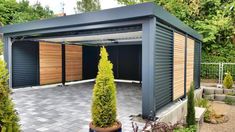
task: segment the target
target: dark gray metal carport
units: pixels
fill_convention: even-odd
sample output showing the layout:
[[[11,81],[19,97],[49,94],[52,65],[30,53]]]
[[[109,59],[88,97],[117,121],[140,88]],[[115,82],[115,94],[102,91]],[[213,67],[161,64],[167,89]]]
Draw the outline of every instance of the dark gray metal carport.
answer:
[[[62,17],[52,18],[53,19],[34,21],[22,24],[8,25],[0,28],[0,32],[4,33],[4,57],[7,64],[10,75],[9,80],[9,86],[12,87],[13,78],[12,71],[12,58],[14,58],[12,51],[12,43],[16,41],[27,40],[37,40],[50,38],[63,37],[79,36],[94,35],[134,31],[141,31],[142,33],[141,39],[142,49],[142,113],[144,117],[153,117],[158,109],[173,101],[173,61],[174,33],[180,33],[187,37],[192,37],[195,41],[194,72],[194,81],[196,88],[200,87],[200,62],[201,46],[202,36],[179,20],[174,16],[170,14],[161,7],[157,6],[153,3],[146,3],[135,5],[104,10],[96,12],[86,13]],[[184,85],[184,95],[181,97],[185,97],[186,93],[186,84]],[[134,42],[130,42],[125,44],[130,44]],[[95,43],[89,43],[90,46]],[[186,70],[183,74],[186,76]],[[113,46],[116,43],[112,43]]]

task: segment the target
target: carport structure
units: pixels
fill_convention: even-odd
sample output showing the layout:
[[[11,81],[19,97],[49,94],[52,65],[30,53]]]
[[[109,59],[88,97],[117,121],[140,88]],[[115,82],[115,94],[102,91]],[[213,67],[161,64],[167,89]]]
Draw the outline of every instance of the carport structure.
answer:
[[[146,3],[104,10],[96,12],[78,14],[69,16],[60,17],[44,20],[34,21],[21,24],[3,26],[0,30],[4,35],[4,57],[8,67],[9,73],[9,85],[13,88],[17,87],[41,85],[60,82],[64,84],[67,81],[82,80],[94,78],[96,75],[99,50],[98,45],[106,45],[108,49],[112,63],[114,63],[114,70],[115,78],[120,79],[137,80],[142,83],[142,114],[145,118],[155,116],[156,111],[168,104],[181,98],[184,98],[190,86],[191,82],[195,83],[196,88],[200,88],[200,69],[201,47],[202,37],[198,33],[170,14],[161,7],[157,6],[153,3]]]

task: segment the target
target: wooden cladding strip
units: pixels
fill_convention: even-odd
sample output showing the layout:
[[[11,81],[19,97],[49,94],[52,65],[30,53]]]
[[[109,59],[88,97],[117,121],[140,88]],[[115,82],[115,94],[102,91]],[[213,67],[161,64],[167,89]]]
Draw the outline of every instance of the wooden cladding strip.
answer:
[[[193,75],[194,71],[194,51],[195,41],[193,39],[189,38],[187,38],[187,70],[186,85],[186,91],[188,92],[190,88],[191,83],[193,82],[193,78],[194,74]]]
[[[70,81],[81,80],[82,78],[82,48],[81,46],[73,45],[66,45],[65,48],[65,55],[66,65],[65,63],[66,71],[66,81]]]
[[[40,42],[39,50],[40,60],[40,84],[42,85],[47,84],[58,83],[62,82],[62,58],[61,45],[59,44],[50,43],[46,42]]]
[[[185,36],[182,35],[177,33],[174,33],[174,61],[173,82],[173,100],[175,100],[183,96],[184,94],[184,79],[185,57]]]

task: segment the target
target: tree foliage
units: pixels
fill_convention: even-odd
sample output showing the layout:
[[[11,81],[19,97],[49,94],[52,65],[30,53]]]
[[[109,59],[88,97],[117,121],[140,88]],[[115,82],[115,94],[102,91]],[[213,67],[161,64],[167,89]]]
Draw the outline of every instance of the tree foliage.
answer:
[[[21,0],[20,2],[16,2],[16,0],[0,0],[0,23],[2,23],[4,25],[19,23],[21,23],[34,20],[45,19],[50,18],[54,16],[52,11],[48,8],[50,7],[44,7],[39,3],[38,3],[34,5],[29,5],[29,2],[26,0]],[[2,42],[0,42],[0,55],[1,55],[3,50],[2,47]]]
[[[50,7],[44,7],[39,3],[36,4],[31,6],[30,4],[29,6],[29,1],[25,0],[20,1],[19,3],[14,0],[1,0],[0,3],[0,20],[4,25],[11,24],[20,23],[34,20],[50,18],[53,17],[53,12],[48,8]]]
[[[18,132],[20,131],[20,127],[18,123],[19,119],[15,110],[14,109],[14,105],[10,96],[11,91],[10,90],[8,86],[8,72],[5,67],[7,67],[6,66],[4,62],[0,60],[0,124],[2,128],[2,132]]]
[[[99,0],[80,0],[76,2],[78,3],[77,4],[75,10],[77,12],[90,12],[100,10],[101,8]]]
[[[188,126],[191,126],[196,125],[195,114],[195,109],[194,96],[194,92],[195,88],[193,82],[190,87],[190,89],[188,93],[187,108],[187,112],[186,121]]]
[[[160,5],[178,18],[185,23],[196,30],[203,35],[203,46],[202,48],[204,53],[203,60],[208,58],[215,57],[224,58],[219,60],[230,62],[235,62],[235,4],[235,0],[116,0],[120,3],[128,5],[133,4],[152,1],[159,5]],[[213,59],[208,59],[211,61]]]
[[[114,81],[114,77],[112,69],[113,67],[112,63],[108,60],[108,54],[104,46],[100,50],[100,58],[101,56],[98,66],[98,73],[93,91],[92,106],[92,115],[93,125],[97,126],[98,127],[108,127],[113,125],[116,121],[116,115],[117,117],[116,108],[116,87]]]

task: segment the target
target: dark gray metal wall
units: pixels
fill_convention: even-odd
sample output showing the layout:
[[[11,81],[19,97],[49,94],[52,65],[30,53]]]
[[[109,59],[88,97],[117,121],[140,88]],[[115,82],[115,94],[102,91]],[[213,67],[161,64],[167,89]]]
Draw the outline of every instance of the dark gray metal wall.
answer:
[[[156,102],[156,110],[160,109],[161,107],[166,105],[170,102],[172,101],[172,97],[173,77],[173,31],[163,27],[164,26],[156,25],[155,50],[155,56],[154,60],[155,64],[155,81],[154,85],[156,93],[155,92]]]
[[[121,45],[117,46],[106,46],[107,51],[109,55],[109,58],[113,65],[113,70],[115,79],[135,80],[141,80],[141,61],[142,63],[141,56],[141,45]],[[99,51],[100,47],[98,46],[83,46],[83,79],[92,79],[96,77],[98,70],[97,68],[99,59]]]
[[[201,43],[197,41],[195,41],[195,45],[194,58],[194,82],[195,88],[199,88],[200,86],[200,75],[201,61]]]
[[[39,85],[39,44],[38,42],[28,41],[17,41],[13,43],[12,50],[13,48],[12,55],[12,74],[13,84],[13,88],[18,87],[28,86],[32,86]]]

